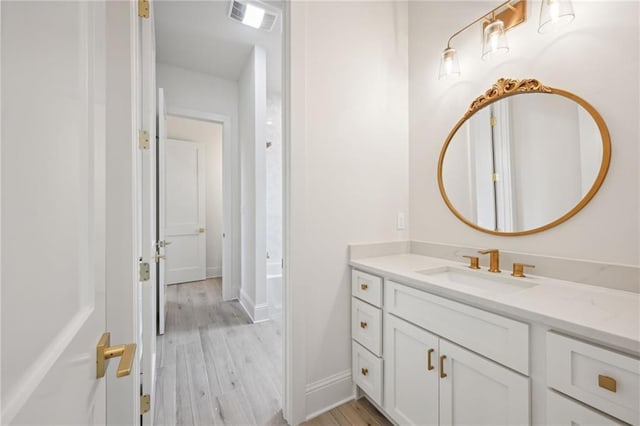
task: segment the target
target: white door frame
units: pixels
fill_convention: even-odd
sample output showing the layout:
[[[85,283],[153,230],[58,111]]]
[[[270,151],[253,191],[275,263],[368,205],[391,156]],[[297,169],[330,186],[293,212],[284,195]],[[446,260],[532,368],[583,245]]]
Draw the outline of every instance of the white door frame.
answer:
[[[188,109],[171,107],[167,101],[167,115],[221,124],[223,128],[223,193],[222,197],[223,211],[223,231],[224,235],[222,247],[222,294],[223,300],[230,300],[238,298],[240,278],[236,271],[239,261],[235,256],[235,247],[239,247],[239,237],[233,226],[233,207],[235,203],[235,199],[232,170],[239,170],[239,162],[235,155],[231,138],[231,120],[230,116]]]
[[[300,139],[296,149],[304,151],[306,138],[303,132],[304,122],[296,128],[296,135],[293,134],[292,117],[303,120],[306,113],[305,91],[306,83],[304,75],[291,75],[292,61],[291,54],[293,45],[302,44],[303,49],[296,49],[304,55],[304,40],[290,40],[293,25],[303,34],[306,23],[305,5],[300,2],[296,6],[295,21],[292,17],[292,0],[285,0],[283,4],[282,17],[283,21],[282,42],[282,107],[283,169],[282,182],[283,188],[283,284],[283,373],[283,415],[288,424],[298,424],[306,420],[306,390],[307,386],[306,359],[306,298],[303,290],[291,284],[293,261],[292,233],[295,228],[304,233],[304,226],[300,227],[292,216],[291,203],[292,183],[291,179],[292,169],[292,138]],[[293,96],[302,110],[294,114],[291,108]],[[295,82],[297,93],[291,92]],[[305,63],[305,58],[299,58],[301,62]]]
[[[111,332],[112,342],[136,342],[139,346],[138,297],[139,286],[138,275],[136,198],[137,172],[136,157],[138,148],[137,131],[140,127],[136,106],[139,101],[138,61],[140,54],[137,43],[141,28],[136,2],[117,2],[107,1],[107,42],[106,152],[106,180],[107,184],[106,201],[106,300],[114,300],[118,303],[108,303],[106,312],[107,330]],[[140,363],[137,352],[130,376],[116,378],[115,374],[107,374],[107,424],[137,424],[140,420],[139,402],[140,398]]]

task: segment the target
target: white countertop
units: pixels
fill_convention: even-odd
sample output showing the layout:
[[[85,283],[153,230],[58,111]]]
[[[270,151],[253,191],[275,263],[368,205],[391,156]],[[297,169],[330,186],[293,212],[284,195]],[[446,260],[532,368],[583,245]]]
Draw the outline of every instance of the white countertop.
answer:
[[[545,324],[555,329],[580,336],[640,356],[640,294],[526,274],[526,278],[519,278],[536,285],[532,287],[504,294],[463,286],[435,284],[429,277],[417,272],[449,266],[464,268],[464,264],[443,259],[411,254],[403,254],[351,260],[350,265],[357,269],[390,279],[415,288],[527,321]],[[510,277],[510,272],[504,271],[500,274],[490,273],[484,269],[475,271],[479,277],[490,278],[498,276]]]

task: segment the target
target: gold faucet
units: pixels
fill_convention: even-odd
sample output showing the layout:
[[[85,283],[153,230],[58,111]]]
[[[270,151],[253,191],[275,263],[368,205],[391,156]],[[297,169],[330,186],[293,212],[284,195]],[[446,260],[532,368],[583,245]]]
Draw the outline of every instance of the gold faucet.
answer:
[[[499,250],[497,249],[487,249],[485,250],[479,250],[478,253],[483,254],[489,254],[490,256],[490,261],[489,272],[500,273],[501,271],[499,267]]]

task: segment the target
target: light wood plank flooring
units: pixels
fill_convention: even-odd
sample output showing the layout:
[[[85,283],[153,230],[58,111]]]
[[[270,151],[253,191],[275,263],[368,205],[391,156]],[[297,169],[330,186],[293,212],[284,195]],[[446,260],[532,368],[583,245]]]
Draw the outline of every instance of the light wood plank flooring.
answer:
[[[157,338],[157,382],[155,412],[155,424],[171,426],[243,425],[286,425],[281,409],[282,391],[282,352],[281,321],[274,320],[253,325],[237,301],[225,302],[221,300],[221,279],[210,279],[205,281],[168,286],[167,293],[168,310],[165,335]],[[306,426],[333,425],[368,425],[383,426],[392,425],[365,398],[346,403],[305,423]]]
[[[167,313],[166,334],[157,338],[157,381],[155,415],[156,425],[286,425],[281,413],[282,385],[282,353],[281,322],[273,320],[253,325],[237,301],[225,302],[221,300],[221,279],[212,279],[204,281],[167,286]]]
[[[393,424],[387,419],[365,398],[348,402],[302,424],[305,426],[339,426],[360,425],[383,426],[390,426]]]

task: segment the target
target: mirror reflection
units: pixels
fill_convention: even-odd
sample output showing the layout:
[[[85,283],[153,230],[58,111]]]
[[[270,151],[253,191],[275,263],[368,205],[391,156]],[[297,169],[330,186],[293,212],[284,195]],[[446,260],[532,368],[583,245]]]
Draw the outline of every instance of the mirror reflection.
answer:
[[[600,178],[601,168],[608,166],[608,148],[605,162],[603,135],[592,113],[569,97],[551,93],[523,93],[513,96],[504,97],[478,110],[459,126],[444,148],[439,178],[443,195],[455,214],[469,224],[481,230],[494,233],[530,233],[557,221],[585,204],[594,193],[604,177]]]

